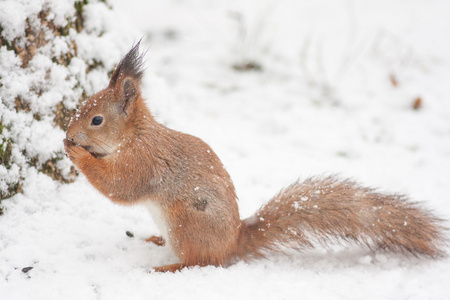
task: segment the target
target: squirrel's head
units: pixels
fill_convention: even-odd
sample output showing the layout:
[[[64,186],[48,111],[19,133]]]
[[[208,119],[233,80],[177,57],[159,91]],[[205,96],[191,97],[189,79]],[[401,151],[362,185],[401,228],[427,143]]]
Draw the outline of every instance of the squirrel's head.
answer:
[[[71,120],[66,134],[67,139],[84,148],[96,157],[104,157],[114,152],[119,146],[133,127],[133,118],[136,116],[137,102],[142,101],[140,94],[140,84],[143,73],[143,54],[139,54],[139,49],[140,41],[121,59],[110,80],[108,87],[94,95],[84,102]]]

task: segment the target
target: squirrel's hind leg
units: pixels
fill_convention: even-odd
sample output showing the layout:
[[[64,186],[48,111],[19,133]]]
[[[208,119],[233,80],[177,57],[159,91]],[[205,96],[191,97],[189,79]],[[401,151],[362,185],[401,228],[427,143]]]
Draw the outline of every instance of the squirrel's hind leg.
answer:
[[[179,263],[162,266],[153,268],[152,271],[157,272],[163,272],[161,273],[168,272],[175,273],[176,271],[180,271],[185,268],[194,267],[204,267],[213,264],[202,264],[192,263],[188,263],[184,262],[186,263]],[[221,265],[215,265],[218,266],[223,266]]]
[[[160,272],[164,273],[165,272],[169,272],[173,273],[177,271],[181,271],[182,269],[186,267],[186,265],[181,263],[177,263],[175,264],[167,265],[153,268],[152,270],[155,272]]]
[[[156,236],[152,236],[144,240],[147,242],[151,242],[159,246],[163,246],[165,245],[165,241],[162,237]]]

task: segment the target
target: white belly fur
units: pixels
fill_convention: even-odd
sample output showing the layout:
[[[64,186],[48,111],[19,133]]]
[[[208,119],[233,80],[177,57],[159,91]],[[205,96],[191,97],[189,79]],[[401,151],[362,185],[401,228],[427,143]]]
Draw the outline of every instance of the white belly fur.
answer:
[[[160,231],[161,236],[165,239],[166,243],[166,245],[170,244],[169,241],[169,232],[167,224],[161,208],[159,204],[153,201],[149,200],[143,203],[150,213],[155,223]]]

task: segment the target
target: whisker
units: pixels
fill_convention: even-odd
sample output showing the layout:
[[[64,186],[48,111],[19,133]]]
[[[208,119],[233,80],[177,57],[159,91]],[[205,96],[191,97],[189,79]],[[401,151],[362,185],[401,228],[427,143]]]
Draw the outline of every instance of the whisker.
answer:
[[[99,139],[94,137],[91,137],[91,140],[95,142],[96,145],[100,148],[108,155],[112,155],[114,156],[113,148]]]

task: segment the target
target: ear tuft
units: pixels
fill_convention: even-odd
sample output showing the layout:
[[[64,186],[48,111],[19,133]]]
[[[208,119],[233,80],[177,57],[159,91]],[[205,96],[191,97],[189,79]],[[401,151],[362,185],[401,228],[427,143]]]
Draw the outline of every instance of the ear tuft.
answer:
[[[146,53],[139,53],[139,48],[141,40],[135,45],[132,48],[121,60],[117,66],[110,80],[109,87],[114,87],[118,82],[124,78],[128,77],[132,78],[138,82],[140,82],[144,72],[143,67],[143,58]]]

